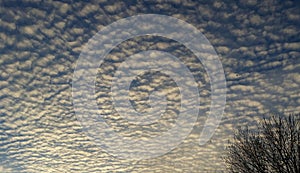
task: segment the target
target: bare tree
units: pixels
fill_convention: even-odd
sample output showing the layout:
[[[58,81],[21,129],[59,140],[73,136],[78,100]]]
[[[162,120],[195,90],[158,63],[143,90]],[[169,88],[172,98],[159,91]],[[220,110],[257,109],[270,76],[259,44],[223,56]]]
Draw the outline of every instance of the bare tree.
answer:
[[[229,147],[227,147],[227,154],[224,158],[228,168],[229,172],[234,173],[280,173],[300,173],[300,125],[299,120],[300,114],[292,114],[287,117],[277,116],[272,116],[270,119],[264,118],[258,126],[256,131],[250,131],[247,127],[244,129],[240,129],[236,132],[233,140],[229,142]]]

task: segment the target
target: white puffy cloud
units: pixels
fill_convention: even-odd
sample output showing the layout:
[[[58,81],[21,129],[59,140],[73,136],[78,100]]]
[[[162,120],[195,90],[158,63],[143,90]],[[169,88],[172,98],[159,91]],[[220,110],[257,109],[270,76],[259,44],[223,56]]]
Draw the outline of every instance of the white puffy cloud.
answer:
[[[273,112],[291,113],[300,111],[299,78],[299,24],[299,8],[291,1],[276,3],[272,1],[245,1],[225,3],[218,1],[208,3],[176,0],[167,2],[141,1],[135,3],[102,1],[90,3],[80,2],[73,3],[24,1],[17,3],[7,1],[1,2],[0,14],[0,159],[0,172],[154,172],[209,172],[225,169],[221,158],[224,147],[236,127],[256,123],[262,114]],[[130,95],[136,109],[141,111],[149,108],[148,95],[157,87],[160,93],[165,94],[169,101],[166,113],[159,122],[142,128],[136,125],[128,124],[117,112],[112,109],[109,86],[117,68],[126,57],[144,50],[152,49],[170,52],[179,57],[191,70],[200,89],[201,102],[199,119],[191,134],[175,149],[160,157],[134,162],[118,159],[101,150],[95,141],[86,135],[74,112],[72,100],[72,86],[73,74],[79,54],[90,38],[100,29],[118,19],[142,13],[155,13],[169,15],[189,22],[201,31],[214,46],[222,61],[227,81],[227,103],[223,120],[211,141],[204,146],[198,146],[199,136],[209,112],[210,100],[210,86],[208,77],[200,62],[184,47],[173,41],[151,37],[136,38],[126,41],[108,55],[107,60],[99,69],[96,85],[96,94],[99,111],[109,117],[108,122],[124,135],[135,135],[143,137],[158,135],[174,124],[180,102],[180,90],[165,76],[138,80],[132,87]],[[137,66],[148,66],[142,62]],[[148,75],[141,73],[140,78]]]

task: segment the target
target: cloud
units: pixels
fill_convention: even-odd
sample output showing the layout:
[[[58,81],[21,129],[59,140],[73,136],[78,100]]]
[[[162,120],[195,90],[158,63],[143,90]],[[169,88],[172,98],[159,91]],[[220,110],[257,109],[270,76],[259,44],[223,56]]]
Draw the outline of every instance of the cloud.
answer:
[[[266,1],[262,2],[253,0],[237,2],[206,2],[178,1],[162,2],[146,1],[134,3],[101,1],[96,3],[78,2],[74,3],[21,1],[0,2],[0,139],[0,172],[137,172],[209,172],[225,169],[221,159],[224,148],[235,127],[256,124],[261,115],[270,112],[280,112],[291,113],[300,111],[299,78],[299,23],[299,7],[292,1]],[[187,48],[172,40],[147,36],[131,39],[121,44],[108,55],[104,64],[99,68],[96,85],[96,94],[99,111],[109,117],[107,121],[117,130],[125,135],[154,136],[166,131],[174,124],[180,102],[180,92],[175,84],[168,77],[158,73],[144,73],[139,76],[130,93],[133,104],[138,111],[149,107],[148,97],[155,88],[161,89],[157,93],[165,94],[169,101],[165,115],[158,123],[143,127],[128,123],[114,110],[111,104],[110,84],[117,69],[125,58],[144,50],[158,50],[171,52],[189,67],[199,87],[201,99],[200,114],[192,132],[178,147],[161,157],[135,162],[120,160],[101,150],[97,143],[85,133],[74,112],[72,94],[73,73],[80,53],[87,42],[99,29],[119,19],[142,13],[155,13],[173,16],[190,23],[200,30],[209,40],[219,55],[223,65],[227,81],[227,103],[223,120],[210,142],[203,146],[198,145],[198,139],[209,111],[211,90],[208,77],[203,66]],[[135,66],[148,66],[142,62]]]

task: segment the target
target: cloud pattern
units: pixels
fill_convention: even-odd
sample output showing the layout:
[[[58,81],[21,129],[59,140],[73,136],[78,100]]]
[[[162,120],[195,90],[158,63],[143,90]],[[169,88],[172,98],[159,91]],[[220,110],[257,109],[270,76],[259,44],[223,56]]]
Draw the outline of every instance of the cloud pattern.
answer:
[[[291,113],[300,112],[300,97],[299,93],[300,77],[300,41],[299,34],[300,6],[294,1],[277,1],[273,0],[261,1],[252,0],[235,2],[229,1],[200,2],[196,1],[134,1],[130,2],[110,1],[77,2],[57,1],[45,1],[0,1],[0,8],[0,133],[0,172],[222,172],[224,168],[221,157],[227,142],[235,128],[250,124],[256,124],[261,114],[282,112]],[[199,85],[201,98],[200,113],[197,123],[192,132],[183,143],[165,155],[152,159],[137,161],[120,160],[101,150],[93,140],[86,135],[74,113],[72,99],[72,79],[77,60],[83,47],[92,36],[105,26],[119,19],[143,13],[163,14],[178,18],[192,24],[204,34],[215,48],[223,64],[227,82],[227,104],[223,119],[213,139],[203,147],[196,144],[210,106],[210,84],[204,69],[191,52],[177,42],[163,38],[146,36],[128,40],[114,49],[99,68],[96,95],[100,110],[108,116],[108,122],[118,131],[124,135],[132,135],[133,131],[142,137],[157,135],[171,127],[175,120],[180,102],[179,91],[175,84],[166,76],[154,72],[142,74],[131,87],[132,102],[136,110],[142,111],[147,109],[149,93],[160,86],[161,92],[167,96],[168,104],[166,113],[158,123],[141,128],[124,121],[111,106],[109,88],[110,81],[119,64],[127,57],[140,51],[152,49],[171,52],[189,67]]]

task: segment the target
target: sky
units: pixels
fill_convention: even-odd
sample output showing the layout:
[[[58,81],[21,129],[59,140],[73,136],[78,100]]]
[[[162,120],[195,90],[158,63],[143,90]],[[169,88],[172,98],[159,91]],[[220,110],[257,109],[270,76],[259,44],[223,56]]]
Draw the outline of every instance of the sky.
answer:
[[[0,1],[0,153],[0,172],[18,172],[22,173],[49,172],[220,172],[226,170],[222,159],[227,144],[236,129],[247,126],[255,130],[255,126],[264,115],[300,113],[300,21],[300,4],[296,1],[277,1],[273,0],[259,1],[254,0],[238,1],[192,1],[188,0],[158,1],[111,1],[105,0],[81,2],[73,1],[40,1],[36,0],[19,2],[20,1]],[[118,69],[125,60],[141,51],[156,50],[170,53],[184,63],[196,82],[199,92],[200,103],[197,107],[199,111],[193,128],[180,143],[167,152],[155,157],[138,160],[119,158],[98,144],[107,139],[96,137],[99,131],[91,131],[76,112],[74,99],[74,94],[80,95],[71,83],[77,80],[74,76],[81,54],[92,37],[107,26],[122,19],[141,14],[156,14],[174,17],[192,25],[205,36],[215,50],[223,67],[226,84],[226,104],[221,122],[209,142],[199,146],[199,137],[209,114],[212,93],[210,79],[205,67],[188,47],[172,39],[155,36],[140,36],[124,41],[111,50],[97,69],[97,75],[95,79],[95,98],[99,112],[116,132],[128,138],[133,137],[147,140],[151,137],[163,134],[175,125],[180,113],[179,106],[192,102],[195,95],[190,95],[189,100],[181,101],[181,91],[177,81],[184,81],[184,74],[172,79],[172,75],[163,73],[163,71],[146,71],[137,75],[130,84],[128,94],[132,108],[138,112],[147,112],[153,104],[164,110],[153,110],[163,114],[156,122],[142,126],[128,121],[122,117],[121,111],[129,107],[114,108],[111,89],[113,76],[118,73]],[[143,58],[141,62],[127,63],[133,67],[145,68],[151,65]],[[155,97],[164,102],[151,102],[151,93],[156,93]],[[106,144],[114,145],[119,144],[117,140],[108,140]],[[173,70],[179,67],[175,63],[169,63]],[[120,30],[112,35],[124,33]],[[173,23],[163,23],[173,27]]]

